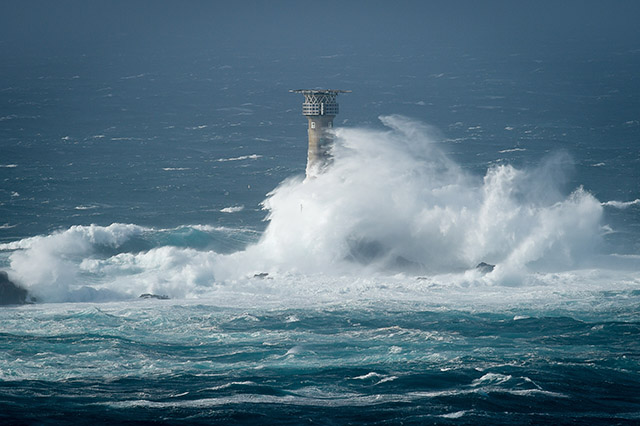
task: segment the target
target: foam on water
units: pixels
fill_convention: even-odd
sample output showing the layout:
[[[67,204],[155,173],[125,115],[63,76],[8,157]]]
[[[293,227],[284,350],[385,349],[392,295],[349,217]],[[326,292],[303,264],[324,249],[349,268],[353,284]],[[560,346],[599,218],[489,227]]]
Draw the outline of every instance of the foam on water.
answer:
[[[363,298],[438,299],[438,290],[453,286],[467,293],[469,288],[501,286],[553,286],[597,288],[601,279],[617,282],[625,289],[638,285],[638,275],[620,259],[615,268],[624,270],[615,276],[592,267],[601,237],[608,229],[603,223],[603,205],[582,186],[565,195],[557,182],[563,182],[564,170],[569,162],[564,154],[553,155],[537,167],[522,170],[508,164],[491,165],[484,177],[470,175],[441,151],[435,131],[426,125],[400,116],[380,117],[386,129],[345,128],[336,130],[335,159],[330,170],[314,179],[292,177],[273,190],[263,202],[269,224],[257,242],[253,230],[190,226],[163,231],[130,224],[75,226],[65,230],[0,245],[11,278],[28,288],[39,301],[109,300],[135,297],[143,293],[166,294],[173,298],[218,297],[221,303],[245,300],[296,299],[340,300],[345,296]],[[474,269],[480,261],[497,265],[488,273]],[[520,296],[536,299],[536,291],[519,291]],[[224,212],[238,212],[241,207],[226,207]]]

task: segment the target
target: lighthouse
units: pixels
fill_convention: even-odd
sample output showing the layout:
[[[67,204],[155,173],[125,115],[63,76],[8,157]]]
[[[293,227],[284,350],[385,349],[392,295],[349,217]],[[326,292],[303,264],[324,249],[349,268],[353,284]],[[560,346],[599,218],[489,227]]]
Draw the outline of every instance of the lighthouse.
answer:
[[[302,93],[305,98],[303,105],[302,112],[308,119],[308,154],[306,172],[307,177],[314,177],[323,172],[329,164],[331,160],[329,152],[333,139],[333,135],[331,131],[333,127],[333,120],[340,110],[336,100],[338,93],[349,93],[349,90],[316,90],[298,89],[300,90],[289,90],[295,93]]]

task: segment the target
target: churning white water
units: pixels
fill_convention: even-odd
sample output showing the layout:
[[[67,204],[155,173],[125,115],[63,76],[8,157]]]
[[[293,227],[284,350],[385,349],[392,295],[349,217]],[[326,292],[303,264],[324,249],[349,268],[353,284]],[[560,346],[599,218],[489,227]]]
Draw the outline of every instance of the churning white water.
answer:
[[[399,116],[380,117],[387,129],[337,128],[333,164],[327,172],[313,179],[290,178],[271,192],[263,203],[269,223],[261,237],[249,230],[186,225],[172,230],[156,230],[135,225],[77,226],[45,236],[38,236],[0,246],[10,260],[9,275],[42,301],[107,300],[135,297],[142,293],[165,294],[173,298],[214,296],[223,301],[241,299],[247,295],[282,298],[301,296],[340,298],[346,293],[371,295],[371,284],[379,290],[392,287],[396,293],[423,291],[425,286],[416,286],[416,277],[431,284],[521,286],[541,281],[556,282],[558,273],[590,268],[604,231],[602,203],[581,187],[562,195],[555,181],[563,174],[563,157],[553,156],[539,166],[524,170],[503,163],[489,167],[484,177],[471,175],[443,153],[430,126]],[[243,248],[225,251],[217,248],[227,240],[243,241]],[[210,238],[207,248],[188,244],[193,236]],[[474,268],[481,262],[497,265],[491,272],[481,271]],[[177,234],[182,235],[181,244],[174,243]]]
[[[498,265],[492,275],[496,278],[534,264],[538,267],[573,267],[588,255],[601,234],[602,207],[594,197],[580,187],[566,197],[560,194],[553,178],[562,174],[562,162],[553,157],[533,170],[519,170],[507,164],[492,166],[483,178],[469,175],[438,149],[429,127],[399,116],[380,117],[389,130],[338,129],[335,162],[329,172],[314,179],[302,181],[298,178],[287,181],[271,193],[265,204],[269,212],[269,225],[260,243],[249,251],[259,251],[270,263],[308,271],[324,271],[335,269],[411,270],[430,273],[466,270],[483,261]]]

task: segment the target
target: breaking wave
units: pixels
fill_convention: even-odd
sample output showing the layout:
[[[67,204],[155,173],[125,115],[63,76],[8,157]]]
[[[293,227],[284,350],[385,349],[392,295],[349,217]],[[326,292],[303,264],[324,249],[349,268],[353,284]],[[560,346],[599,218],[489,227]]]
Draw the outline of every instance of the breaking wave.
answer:
[[[354,264],[377,270],[412,270],[430,273],[465,270],[481,262],[496,264],[495,275],[513,272],[534,264],[538,267],[575,266],[596,245],[601,233],[602,206],[594,197],[582,188],[577,188],[567,197],[560,193],[555,182],[563,173],[563,158],[553,157],[533,170],[519,170],[510,165],[491,166],[483,179],[471,176],[439,150],[429,127],[399,116],[380,117],[389,130],[340,129],[336,131],[339,142],[334,149],[335,161],[329,172],[310,180],[290,179],[272,192],[264,204],[269,212],[269,225],[260,244],[254,248],[272,263],[289,265],[303,270],[324,271],[331,267],[351,269]]]
[[[471,175],[439,149],[431,127],[400,116],[380,117],[386,129],[337,128],[333,167],[313,180],[292,176],[273,190],[263,204],[269,224],[262,235],[253,230],[192,226],[160,230],[125,224],[77,226],[45,236],[38,236],[0,245],[10,276],[43,301],[107,300],[135,297],[142,293],[161,294],[176,298],[194,298],[212,296],[236,300],[252,294],[263,297],[318,297],[339,298],[348,293],[356,297],[384,292],[412,296],[430,286],[508,285],[516,286],[534,281],[557,282],[559,272],[587,268],[602,235],[603,205],[584,188],[575,188],[569,195],[561,193],[557,184],[566,162],[561,156],[551,157],[535,168],[524,170],[505,164],[491,166],[483,177]],[[496,266],[490,271],[474,269],[482,261]]]

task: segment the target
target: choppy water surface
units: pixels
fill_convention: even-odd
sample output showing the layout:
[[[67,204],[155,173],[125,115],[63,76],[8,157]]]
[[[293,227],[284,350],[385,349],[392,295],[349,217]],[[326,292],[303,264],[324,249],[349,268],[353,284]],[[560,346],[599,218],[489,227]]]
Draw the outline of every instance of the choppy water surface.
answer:
[[[2,311],[2,419],[68,421],[70,415],[79,423],[144,421],[245,423],[249,422],[318,423],[364,422],[368,423],[509,424],[529,423],[564,424],[611,421],[621,425],[638,422],[638,337],[640,326],[637,322],[614,320],[596,312],[580,320],[567,315],[514,316],[512,311],[488,312],[411,304],[351,303],[317,307],[255,309],[221,308],[212,301],[187,303],[144,301],[98,305],[62,305],[6,309]],[[637,291],[615,296],[639,301]],[[28,398],[31,411],[23,409]],[[603,300],[612,295],[599,294]]]
[[[58,46],[22,28],[60,35],[51,27],[2,25],[0,87],[0,270],[29,291],[34,304],[0,307],[0,424],[110,424],[148,422],[175,424],[640,424],[640,144],[637,23],[618,34],[602,20],[589,19],[586,1],[577,8],[590,27],[558,25],[561,5],[545,8],[538,25],[529,13],[511,21],[491,12],[491,25],[478,24],[479,9],[448,29],[439,22],[412,24],[394,31],[381,31],[402,8],[385,10],[383,24],[360,40],[368,21],[337,43],[307,44],[301,32],[280,39],[260,30],[272,12],[266,9],[250,15],[222,13],[215,1],[216,23],[180,27],[172,17],[189,15],[187,8],[160,19],[155,6],[134,26],[131,14],[101,13],[85,43],[68,37]],[[287,90],[319,86],[353,91],[339,97],[333,165],[324,175],[305,180],[306,120],[299,114],[302,100]],[[332,22],[364,16],[348,3]],[[54,27],[84,31],[76,18]],[[514,37],[488,37],[485,27],[506,32]],[[252,22],[246,34],[228,23]],[[344,32],[337,23],[320,35]],[[264,45],[241,38],[256,33]],[[288,23],[298,22],[292,2]],[[118,31],[99,26],[112,21]],[[401,34],[412,27],[420,36]]]

